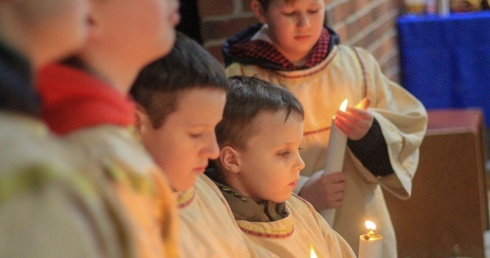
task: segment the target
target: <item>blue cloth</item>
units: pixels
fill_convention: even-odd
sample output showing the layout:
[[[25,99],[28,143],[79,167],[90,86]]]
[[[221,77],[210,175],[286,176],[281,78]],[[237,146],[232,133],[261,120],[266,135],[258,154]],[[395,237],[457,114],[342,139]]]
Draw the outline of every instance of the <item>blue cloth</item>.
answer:
[[[442,17],[435,15],[408,15],[400,17],[397,21],[397,27],[399,35],[402,81],[403,86],[420,100],[427,109],[480,107],[485,113],[486,126],[490,126],[490,12],[480,12],[453,14],[446,17]]]

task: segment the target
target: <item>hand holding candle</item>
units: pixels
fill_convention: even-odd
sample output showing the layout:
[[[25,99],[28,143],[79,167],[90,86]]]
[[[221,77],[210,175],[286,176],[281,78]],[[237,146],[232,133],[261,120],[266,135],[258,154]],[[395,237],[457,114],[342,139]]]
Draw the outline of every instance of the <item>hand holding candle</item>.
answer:
[[[332,123],[330,131],[330,136],[328,146],[327,148],[326,161],[324,169],[323,176],[328,175],[335,172],[340,172],[342,171],[345,152],[346,147],[347,137],[335,124],[335,115],[332,118]],[[335,215],[335,209],[327,209],[319,212],[325,219],[332,227]],[[348,101],[346,98],[342,103],[340,107],[340,111],[345,111],[347,107]]]
[[[382,242],[383,237],[375,232],[376,226],[372,221],[366,220],[365,224],[368,231],[366,234],[362,234],[360,237],[359,250],[359,254],[358,258],[378,258],[382,257],[382,248],[383,240]]]
[[[372,114],[366,111],[370,104],[370,98],[364,98],[352,108],[347,108],[348,101],[346,98],[340,106],[340,111],[348,113],[342,113],[342,117],[332,117],[332,123],[330,133],[330,137],[327,149],[325,165],[323,175],[325,176],[334,173],[342,172],[346,147],[348,138],[356,140],[362,138],[367,133],[373,122],[374,118]],[[326,219],[329,224],[333,226],[335,214],[335,209],[331,209],[320,210],[320,214]],[[347,125],[341,120],[346,120],[350,121]],[[335,124],[340,122],[339,126]],[[332,196],[328,195],[330,199]]]
[[[347,107],[346,112],[337,111],[335,121],[336,126],[345,134],[346,134],[348,139],[356,141],[362,139],[368,132],[372,126],[374,121],[374,116],[368,109],[370,102],[370,98],[365,98],[353,107]]]

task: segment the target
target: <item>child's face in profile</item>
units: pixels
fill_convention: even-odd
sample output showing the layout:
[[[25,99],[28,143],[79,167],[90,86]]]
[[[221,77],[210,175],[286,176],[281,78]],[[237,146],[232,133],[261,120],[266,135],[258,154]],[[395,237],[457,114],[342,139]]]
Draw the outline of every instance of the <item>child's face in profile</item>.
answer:
[[[168,115],[163,125],[159,128],[154,129],[146,118],[142,122],[147,124],[140,126],[140,131],[143,142],[145,146],[155,161],[162,169],[169,179],[171,187],[176,191],[183,191],[192,187],[195,183],[196,177],[204,172],[208,163],[208,159],[216,159],[219,154],[219,149],[216,141],[215,132],[215,127],[221,119],[226,99],[226,94],[222,89],[193,88],[182,92],[179,96],[176,105],[176,110]]]
[[[105,50],[110,51],[116,55],[123,56],[126,63],[130,64],[136,62],[138,66],[142,63],[145,64],[170,52],[175,41],[175,27],[180,20],[178,10],[179,4],[177,0],[98,0],[93,2],[93,7],[94,16],[97,20],[97,30],[94,34],[94,43],[103,46]]]
[[[264,112],[254,119],[255,126],[251,137],[247,140],[245,149],[238,151],[240,182],[234,186],[241,194],[248,196],[258,201],[267,200],[280,203],[290,198],[292,192],[296,185],[299,178],[300,170],[304,168],[305,164],[299,154],[299,146],[303,138],[303,131],[304,129],[303,120],[299,114],[292,112],[285,122],[286,113],[285,109],[277,112]]]
[[[317,41],[323,28],[325,7],[325,0],[299,0],[288,3],[283,0],[272,0],[266,13],[261,13],[256,10],[255,13],[260,22],[269,24],[269,36],[281,54],[282,54],[289,60],[294,63],[306,58],[308,54]]]

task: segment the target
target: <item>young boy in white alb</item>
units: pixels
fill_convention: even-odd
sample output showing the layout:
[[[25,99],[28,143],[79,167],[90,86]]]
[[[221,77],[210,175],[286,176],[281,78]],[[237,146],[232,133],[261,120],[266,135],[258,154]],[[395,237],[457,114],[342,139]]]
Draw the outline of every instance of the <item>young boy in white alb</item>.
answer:
[[[299,179],[300,170],[304,168],[304,163],[300,155],[300,147],[303,137],[303,107],[295,97],[287,90],[257,78],[240,76],[230,78],[231,89],[228,95],[223,118],[216,128],[217,139],[220,147],[220,155],[215,164],[207,173],[216,183],[227,200],[240,229],[247,235],[248,239],[263,246],[280,257],[309,257],[312,247],[319,257],[355,257],[353,251],[341,236],[337,234],[315,210],[309,202],[292,193]]]

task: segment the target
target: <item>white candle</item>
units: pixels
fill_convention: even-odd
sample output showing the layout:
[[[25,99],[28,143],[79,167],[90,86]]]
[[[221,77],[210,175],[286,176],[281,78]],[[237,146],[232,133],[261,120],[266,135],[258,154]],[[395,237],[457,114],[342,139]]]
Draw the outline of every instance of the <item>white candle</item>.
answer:
[[[347,138],[345,134],[335,125],[335,116],[332,117],[332,122],[329,141],[327,148],[326,159],[323,176],[328,175],[335,172],[341,172],[343,167],[344,158],[346,146]],[[335,209],[326,209],[319,212],[332,227],[335,215]],[[340,110],[345,112],[348,102],[347,98],[340,104]]]
[[[332,123],[330,133],[329,143],[327,148],[326,161],[324,169],[324,176],[334,172],[341,172],[343,167],[344,158],[346,146],[347,138],[345,134],[335,125],[335,115],[332,118]],[[348,102],[347,98],[341,103],[340,110],[345,112]]]
[[[376,226],[372,221],[366,220],[365,224],[368,231],[366,234],[362,234],[360,237],[359,250],[359,254],[358,258],[378,258],[382,257],[382,248],[383,240],[382,242],[383,237],[375,232]]]

